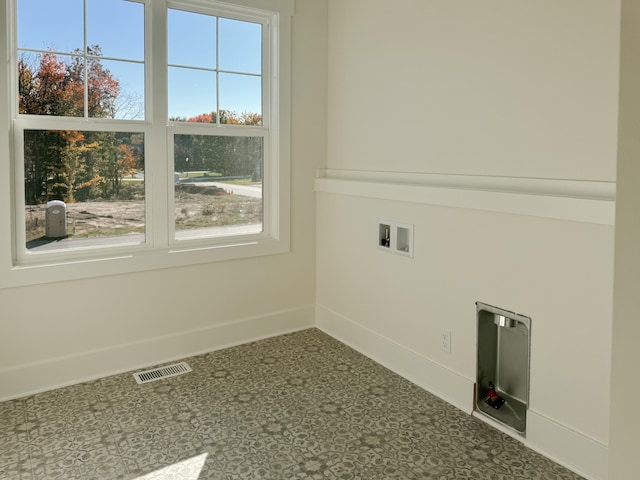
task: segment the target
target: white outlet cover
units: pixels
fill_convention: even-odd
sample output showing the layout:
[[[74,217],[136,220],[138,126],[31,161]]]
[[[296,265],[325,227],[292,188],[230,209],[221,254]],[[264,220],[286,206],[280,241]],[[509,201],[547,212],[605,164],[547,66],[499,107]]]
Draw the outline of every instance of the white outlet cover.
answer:
[[[440,348],[443,352],[447,353],[451,353],[451,331],[449,330],[441,329],[440,336]]]

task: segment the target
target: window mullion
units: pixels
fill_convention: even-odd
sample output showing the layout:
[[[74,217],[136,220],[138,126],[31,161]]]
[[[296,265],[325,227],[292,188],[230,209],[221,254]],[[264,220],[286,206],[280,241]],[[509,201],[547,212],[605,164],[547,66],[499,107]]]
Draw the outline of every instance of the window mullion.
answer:
[[[220,126],[220,97],[219,93],[220,87],[220,77],[219,56],[220,50],[219,46],[220,42],[220,37],[219,33],[220,29],[219,26],[219,22],[220,18],[216,16],[216,33],[215,46],[216,68],[215,66],[216,74],[216,86],[216,125]]]
[[[84,77],[84,89],[83,93],[84,109],[84,118],[89,118],[89,76],[88,55],[87,32],[87,0],[83,0],[83,55]]]
[[[168,159],[167,123],[168,115],[168,70],[167,61],[168,57],[167,40],[167,0],[159,0],[150,5],[150,23],[147,27],[150,33],[147,37],[148,44],[146,50],[147,59],[148,95],[149,116],[152,123],[151,134],[147,142],[148,152],[146,156],[145,180],[147,184],[148,204],[148,238],[154,247],[166,247],[169,242],[168,232],[173,203],[173,199],[169,194],[169,171],[173,168]]]

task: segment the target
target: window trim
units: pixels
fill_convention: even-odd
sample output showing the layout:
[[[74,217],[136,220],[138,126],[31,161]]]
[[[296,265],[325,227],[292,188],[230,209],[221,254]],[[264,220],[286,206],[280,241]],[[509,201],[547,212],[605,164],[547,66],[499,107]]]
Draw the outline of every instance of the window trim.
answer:
[[[181,122],[168,122],[167,102],[152,102],[159,96],[167,97],[167,81],[151,85],[151,77],[156,75],[158,68],[167,66],[167,50],[164,33],[157,27],[158,21],[166,23],[167,9],[178,5],[182,8],[215,8],[215,15],[222,16],[226,8],[237,12],[247,8],[270,15],[269,49],[272,53],[271,64],[278,66],[264,75],[268,80],[272,111],[263,111],[264,123],[278,130],[268,135],[262,133],[272,158],[270,165],[266,164],[263,188],[264,208],[263,230],[262,234],[228,236],[189,241],[171,241],[168,214],[163,222],[156,217],[147,225],[146,243],[122,245],[96,249],[80,249],[74,252],[18,255],[18,248],[25,248],[16,232],[19,227],[24,238],[24,211],[21,216],[17,205],[24,205],[24,172],[18,172],[16,157],[18,143],[15,136],[24,129],[41,128],[61,129],[61,120],[22,118],[16,115],[17,101],[12,94],[16,88],[13,67],[7,69],[6,64],[15,65],[15,1],[9,1],[0,13],[0,24],[7,25],[14,38],[0,37],[0,57],[7,55],[0,67],[0,96],[0,129],[5,132],[0,139],[0,155],[10,160],[0,164],[0,176],[5,182],[5,197],[0,197],[0,215],[6,227],[0,235],[0,288],[103,276],[286,253],[290,251],[290,133],[291,17],[293,13],[293,0],[230,0],[226,2],[194,0],[159,0],[151,10],[149,0],[141,0],[148,8],[145,18],[153,18],[146,28],[145,35],[154,47],[145,50],[145,64],[152,66],[145,80],[146,120],[125,120],[65,118],[64,125],[77,130],[110,130],[140,132],[145,134],[145,158],[152,157],[153,149],[162,149],[167,165],[145,171],[146,198],[155,205],[160,202],[170,211],[169,194],[173,189],[173,152],[168,150],[170,133],[185,131]],[[147,133],[160,128],[165,129],[166,146],[150,141]],[[241,126],[243,136],[250,136],[252,130],[266,131],[267,127]],[[215,134],[230,134],[234,126],[215,125]],[[273,113],[279,116],[278,126],[270,124]],[[191,134],[195,125],[188,125]]]

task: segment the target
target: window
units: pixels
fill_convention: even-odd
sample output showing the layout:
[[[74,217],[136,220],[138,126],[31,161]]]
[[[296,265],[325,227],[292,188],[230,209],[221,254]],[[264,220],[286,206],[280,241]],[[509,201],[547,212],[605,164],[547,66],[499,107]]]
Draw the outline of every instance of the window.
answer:
[[[289,66],[286,57],[292,0],[257,1],[241,0],[230,2],[200,0],[13,0],[8,7],[10,60],[10,125],[13,131],[14,211],[13,266],[59,265],[68,262],[130,258],[128,270],[152,268],[147,259],[153,257],[159,267],[288,251],[288,125],[286,91]]]
[[[177,171],[173,197],[175,208],[173,219],[174,240],[232,235],[258,234],[263,232],[263,178],[265,151],[263,142],[268,139],[267,121],[263,121],[263,87],[268,82],[263,74],[264,60],[268,55],[264,48],[267,24],[251,17],[231,19],[199,11],[168,8],[168,116],[171,123],[170,136],[173,141],[174,170]]]
[[[122,132],[126,120],[145,120],[145,4],[119,0],[66,0],[62,2],[42,0],[17,0],[16,88],[12,96],[17,105],[15,119],[16,166],[21,175],[16,190],[25,192],[17,198],[18,218],[25,217],[18,231],[19,259],[27,260],[32,253],[50,253],[126,243],[143,244],[146,240],[144,171],[145,129],[132,125]],[[65,201],[61,228],[51,230],[48,204]],[[122,31],[121,35],[108,35],[115,30]],[[87,124],[78,125],[80,119]]]

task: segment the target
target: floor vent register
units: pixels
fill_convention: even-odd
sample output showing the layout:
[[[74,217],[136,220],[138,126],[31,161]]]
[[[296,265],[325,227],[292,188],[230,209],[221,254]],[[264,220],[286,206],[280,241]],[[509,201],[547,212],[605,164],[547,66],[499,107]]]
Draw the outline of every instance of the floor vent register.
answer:
[[[141,372],[135,373],[133,376],[138,384],[143,384],[159,380],[184,374],[192,371],[189,365],[185,362],[178,363]]]

